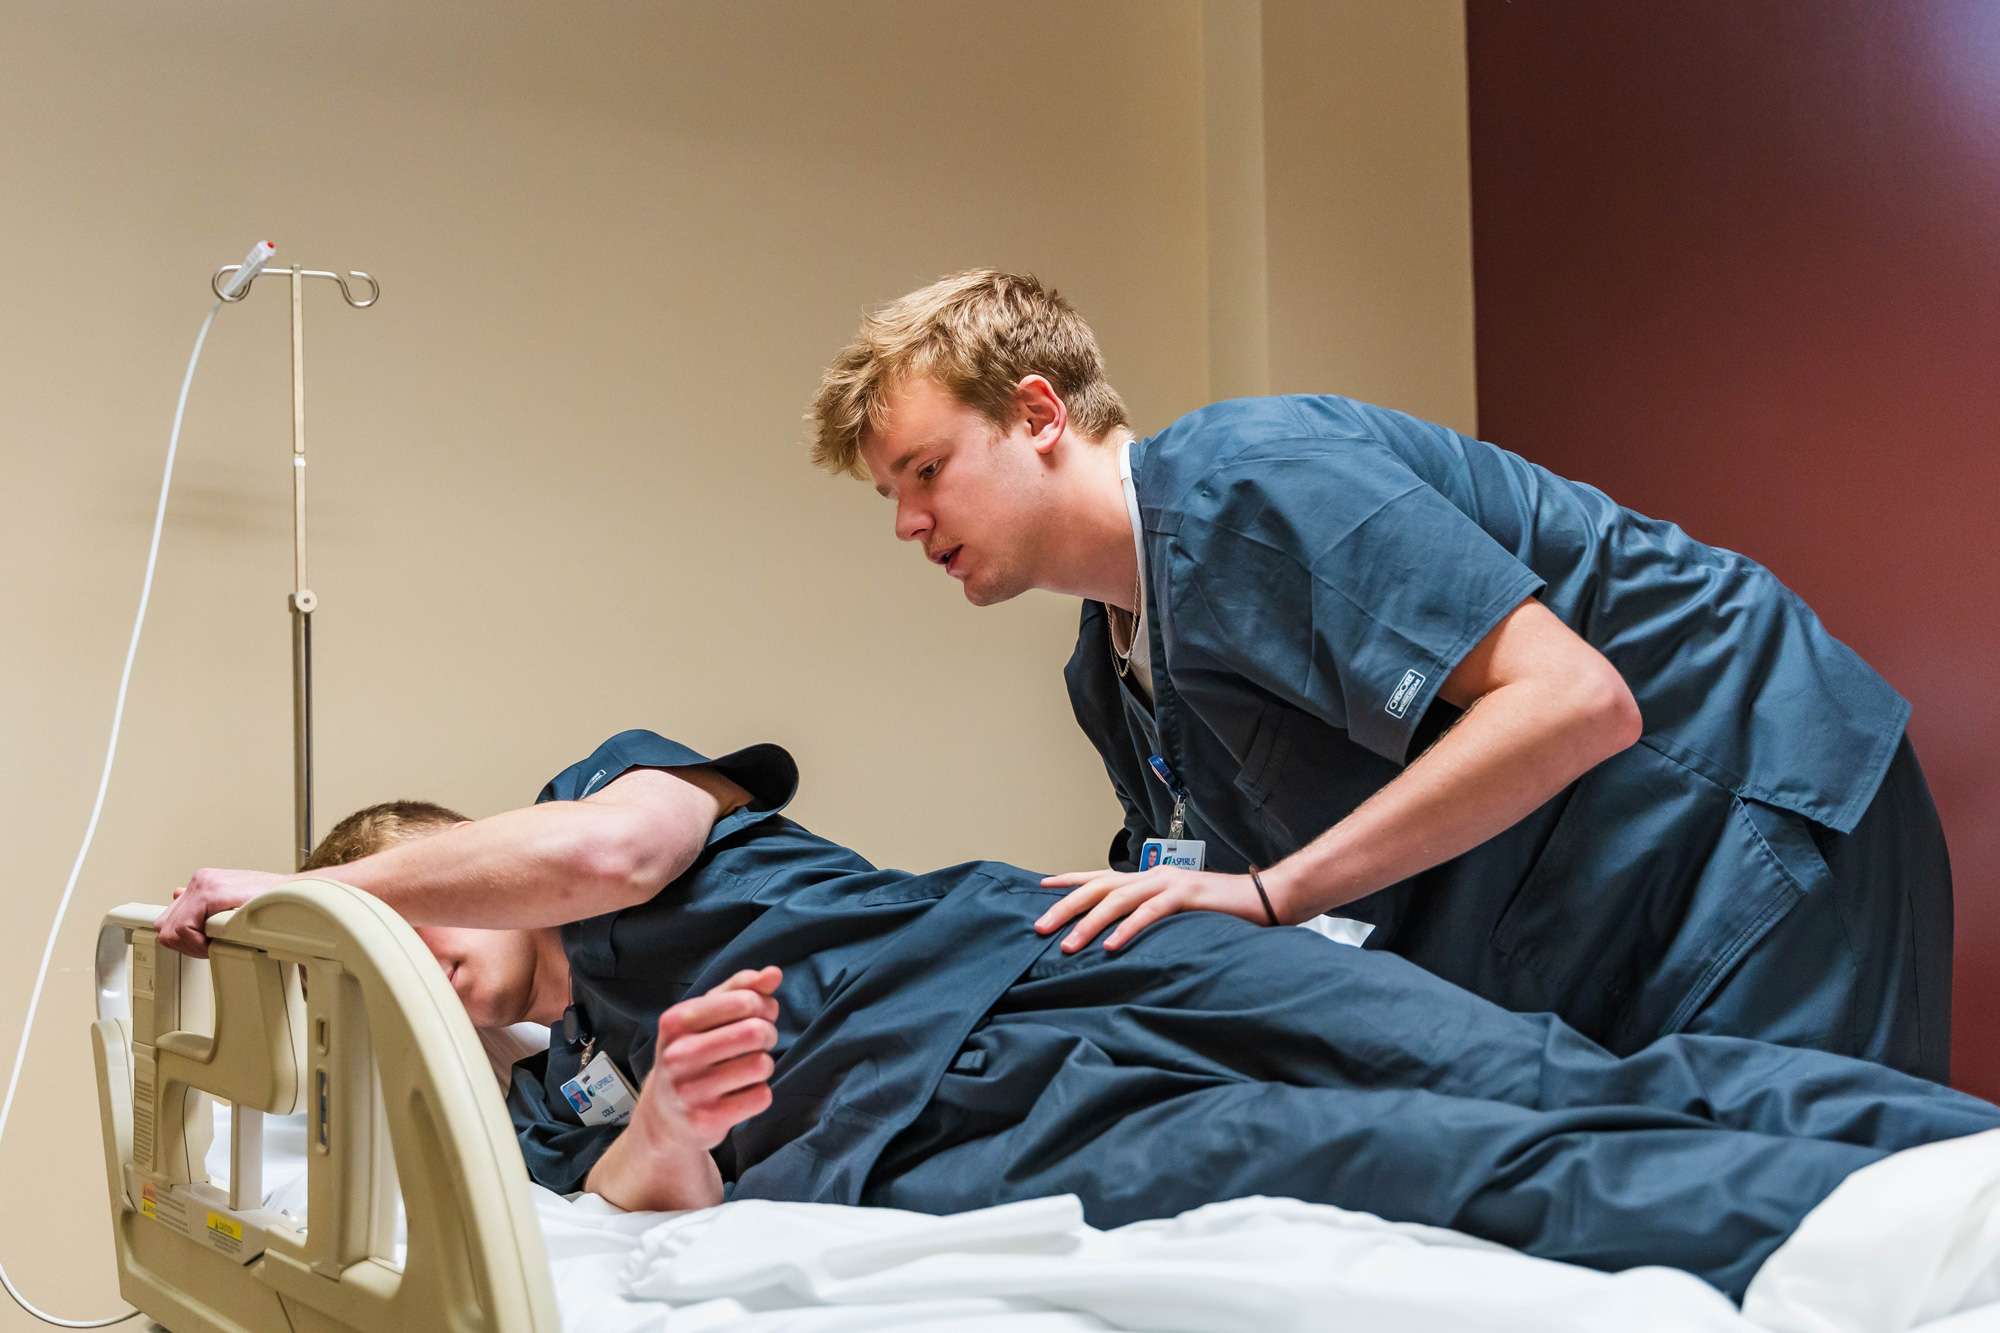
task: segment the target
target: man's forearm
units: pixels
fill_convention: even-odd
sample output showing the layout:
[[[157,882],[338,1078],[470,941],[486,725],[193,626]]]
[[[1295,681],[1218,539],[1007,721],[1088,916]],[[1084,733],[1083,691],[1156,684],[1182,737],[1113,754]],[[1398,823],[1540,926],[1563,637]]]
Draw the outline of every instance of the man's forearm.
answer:
[[[376,895],[414,925],[457,925],[495,928],[555,926],[641,902],[683,872],[699,853],[707,827],[696,814],[688,817],[685,830],[650,822],[627,807],[579,802],[552,802],[494,816],[403,843],[324,873]]]
[[[1454,858],[1512,826],[1588,770],[1630,744],[1636,733],[1614,704],[1585,703],[1538,682],[1503,686],[1480,698],[1437,743],[1349,815],[1299,851],[1262,873],[1285,921],[1297,922],[1334,909]]]

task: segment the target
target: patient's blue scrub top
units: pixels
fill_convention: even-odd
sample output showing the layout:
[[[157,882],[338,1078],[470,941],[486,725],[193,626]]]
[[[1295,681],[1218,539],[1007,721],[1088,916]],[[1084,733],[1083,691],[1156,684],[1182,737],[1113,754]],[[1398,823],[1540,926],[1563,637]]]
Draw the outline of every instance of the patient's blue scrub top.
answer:
[[[774,964],[783,967],[772,1108],[735,1129],[713,1153],[734,1198],[749,1167],[760,1168],[748,1189],[761,1198],[807,1198],[851,1194],[883,1145],[914,1116],[953,1052],[1006,989],[1056,939],[1035,934],[1030,924],[1056,898],[1031,871],[978,861],[919,875],[879,867],[782,816],[799,780],[792,756],[776,745],[755,745],[714,759],[648,730],[620,732],[548,782],[536,800],[581,800],[634,768],[714,767],[750,792],[752,803],[717,822],[692,866],[647,902],[560,928],[571,971],[572,1012],[547,1052],[516,1064],[508,1105],[531,1176],[557,1192],[578,1191],[620,1127],[583,1125],[560,1088],[578,1072],[586,1042],[608,1053],[637,1089],[652,1066],[659,1017],[670,1005],[705,992],[739,971]],[[922,1004],[884,1002],[919,993]]]
[[[1867,807],[1903,734],[1910,706],[1766,569],[1494,446],[1403,414],[1333,396],[1223,401],[1132,445],[1155,693],[1150,703],[1113,671],[1104,606],[1088,602],[1066,676],[1077,719],[1102,756],[1127,815],[1110,860],[1130,870],[1140,841],[1167,829],[1173,798],[1146,761],[1160,754],[1189,795],[1189,837],[1206,838],[1211,869],[1271,864],[1300,848],[1384,786],[1458,715],[1436,692],[1468,652],[1526,599],[1537,598],[1619,668],[1644,715],[1644,737],[1510,829],[1455,860],[1339,909],[1376,925],[1367,947],[1389,949],[1514,1010],[1551,1010],[1615,1050],[1681,1029],[1800,895],[1826,879],[1809,828],[1849,832]]]

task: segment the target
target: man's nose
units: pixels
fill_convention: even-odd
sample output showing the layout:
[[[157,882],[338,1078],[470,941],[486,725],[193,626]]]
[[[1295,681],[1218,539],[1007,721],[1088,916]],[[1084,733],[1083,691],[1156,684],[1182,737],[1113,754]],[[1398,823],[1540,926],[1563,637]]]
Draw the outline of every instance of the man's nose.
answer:
[[[915,506],[899,499],[897,506],[895,520],[895,533],[899,540],[916,541],[923,539],[931,529],[931,523],[927,513]]]

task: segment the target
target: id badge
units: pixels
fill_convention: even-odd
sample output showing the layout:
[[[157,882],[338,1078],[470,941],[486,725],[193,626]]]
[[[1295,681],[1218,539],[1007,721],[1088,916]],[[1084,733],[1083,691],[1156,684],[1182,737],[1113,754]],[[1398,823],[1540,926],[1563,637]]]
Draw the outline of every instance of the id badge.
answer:
[[[605,1052],[599,1052],[584,1067],[577,1076],[561,1085],[561,1091],[585,1125],[623,1124],[629,1120],[637,1099],[636,1093]]]
[[[1205,863],[1205,841],[1196,839],[1148,838],[1142,845],[1138,866],[1141,871],[1164,865],[1196,871],[1204,870]]]

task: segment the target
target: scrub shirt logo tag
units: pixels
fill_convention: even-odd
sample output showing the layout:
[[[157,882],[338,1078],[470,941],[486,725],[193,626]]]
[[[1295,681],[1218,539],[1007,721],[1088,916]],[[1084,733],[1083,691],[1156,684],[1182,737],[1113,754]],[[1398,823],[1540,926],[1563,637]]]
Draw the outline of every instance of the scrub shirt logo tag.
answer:
[[[1427,679],[1425,675],[1412,669],[1407,671],[1387,702],[1385,711],[1399,720],[1406,715],[1410,706]]]

